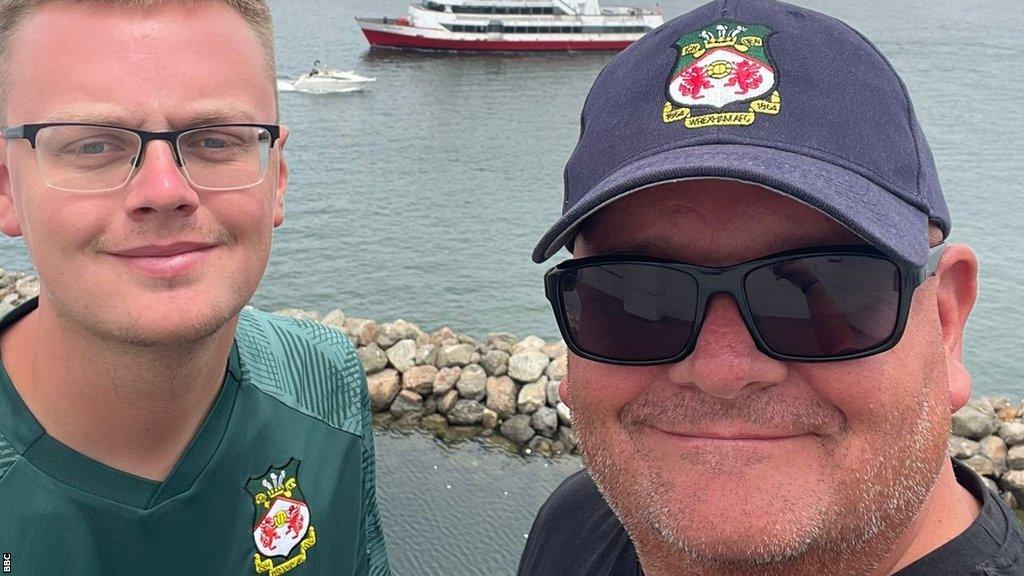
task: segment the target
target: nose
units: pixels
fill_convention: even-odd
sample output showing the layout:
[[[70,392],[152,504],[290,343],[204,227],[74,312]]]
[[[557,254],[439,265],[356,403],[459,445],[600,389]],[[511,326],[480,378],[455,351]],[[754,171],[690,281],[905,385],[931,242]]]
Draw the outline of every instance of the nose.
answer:
[[[142,153],[140,163],[127,186],[129,192],[125,201],[125,208],[131,217],[138,219],[158,214],[188,216],[195,212],[199,205],[199,196],[187,180],[177,162],[170,143],[165,141],[150,141]]]
[[[775,385],[786,378],[788,369],[784,362],[770,358],[758,350],[743,320],[735,300],[731,296],[716,293],[710,300],[695,348],[690,355],[669,367],[669,381],[682,385],[693,386],[713,396],[725,399],[733,399],[747,393]]]

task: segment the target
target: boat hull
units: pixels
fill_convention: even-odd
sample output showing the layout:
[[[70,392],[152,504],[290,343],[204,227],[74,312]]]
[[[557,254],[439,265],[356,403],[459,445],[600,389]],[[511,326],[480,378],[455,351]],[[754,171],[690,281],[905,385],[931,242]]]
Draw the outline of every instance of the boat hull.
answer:
[[[436,33],[429,36],[418,33],[416,28],[411,26],[388,26],[389,30],[376,29],[361,22],[361,29],[371,46],[406,49],[444,50],[489,51],[618,51],[630,45],[634,40],[618,40],[562,39],[540,40],[529,39],[520,40],[461,38],[453,34],[449,37],[436,37]]]

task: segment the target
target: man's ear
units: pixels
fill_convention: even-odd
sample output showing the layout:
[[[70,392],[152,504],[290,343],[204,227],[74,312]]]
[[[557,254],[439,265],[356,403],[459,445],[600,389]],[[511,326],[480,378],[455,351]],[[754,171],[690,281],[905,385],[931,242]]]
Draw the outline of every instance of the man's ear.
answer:
[[[13,189],[11,175],[7,163],[7,141],[0,137],[0,232],[11,237],[22,236],[22,231],[16,208],[12,190]]]
[[[274,202],[275,202],[273,223],[275,228],[280,226],[284,220],[284,202],[285,194],[288,182],[288,167],[284,152],[284,146],[290,133],[288,128],[282,125],[280,136],[275,145],[278,152],[278,163],[277,184]]]
[[[979,266],[977,256],[969,247],[962,245],[950,245],[945,251],[935,275],[938,283],[936,287],[936,301],[941,329],[950,390],[951,411],[955,412],[965,405],[971,396],[972,379],[963,361],[963,334],[968,317],[977,299]]]

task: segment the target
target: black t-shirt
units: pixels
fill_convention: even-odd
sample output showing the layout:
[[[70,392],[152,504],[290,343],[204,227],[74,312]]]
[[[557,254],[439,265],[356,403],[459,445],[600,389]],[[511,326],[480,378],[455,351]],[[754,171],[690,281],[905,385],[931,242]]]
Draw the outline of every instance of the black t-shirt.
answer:
[[[518,576],[643,576],[633,544],[621,523],[604,500],[589,475],[583,470],[567,478],[552,494],[542,507],[534,524],[520,562]],[[964,465],[954,460],[954,471],[958,482],[983,504],[978,518],[960,535],[898,572],[893,576],[1024,576],[1024,534],[1013,513],[1002,500],[991,493],[976,474]]]

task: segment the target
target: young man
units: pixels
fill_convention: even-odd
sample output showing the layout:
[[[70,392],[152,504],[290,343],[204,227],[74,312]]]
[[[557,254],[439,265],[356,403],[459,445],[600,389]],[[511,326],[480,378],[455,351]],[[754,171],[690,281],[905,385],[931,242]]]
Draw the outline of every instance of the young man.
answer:
[[[545,288],[571,353],[561,396],[571,408],[587,470],[566,479],[540,511],[522,558],[519,575],[681,575],[1006,576],[1024,574],[1024,540],[1012,513],[972,472],[945,455],[951,415],[969,398],[971,381],[962,361],[962,331],[976,297],[978,260],[966,246],[942,244],[951,224],[932,158],[902,83],[879,51],[845,24],[816,12],[768,0],[716,1],[669,22],[618,55],[599,75],[584,106],[580,141],[567,167],[564,212],[533,253],[539,263],[568,242],[575,257],[548,272]]]
[[[245,308],[267,265],[273,230],[282,223],[287,169],[282,153],[289,131],[276,123],[276,91],[270,14],[264,0],[155,1],[123,0],[90,1],[0,0],[0,229],[9,236],[23,236],[41,282],[40,295],[0,320],[0,546],[13,574],[388,574],[389,572],[375,494],[372,431],[364,377],[352,347],[342,335],[319,325],[276,317]]]

